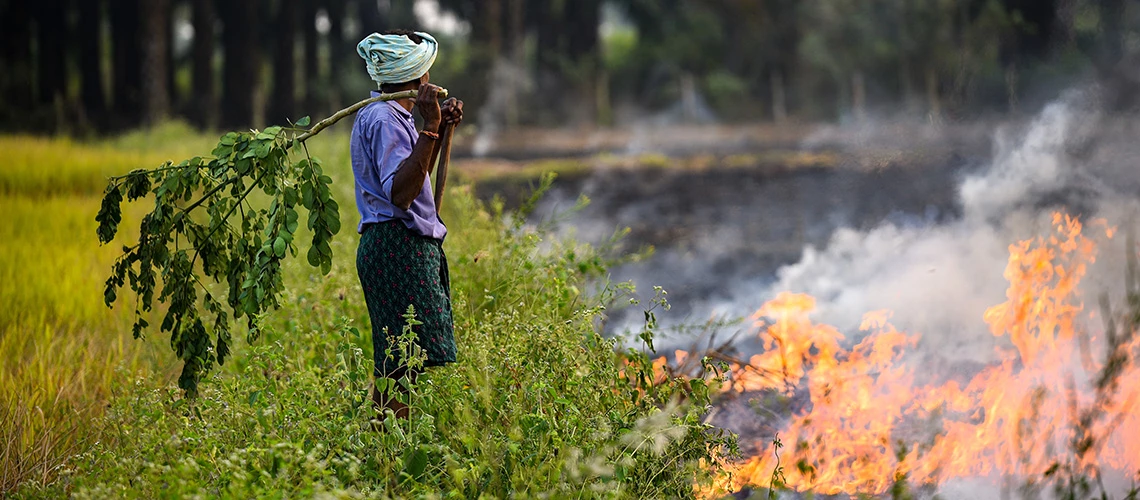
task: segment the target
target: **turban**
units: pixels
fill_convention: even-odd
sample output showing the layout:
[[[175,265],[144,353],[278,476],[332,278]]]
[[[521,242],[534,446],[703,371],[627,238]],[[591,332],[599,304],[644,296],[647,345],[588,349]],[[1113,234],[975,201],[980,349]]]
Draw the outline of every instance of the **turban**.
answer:
[[[357,46],[358,53],[366,62],[369,76],[379,84],[401,83],[416,80],[428,72],[437,55],[437,41],[430,35],[423,32],[415,32],[424,40],[418,45],[405,35],[386,35],[374,33],[364,38]]]

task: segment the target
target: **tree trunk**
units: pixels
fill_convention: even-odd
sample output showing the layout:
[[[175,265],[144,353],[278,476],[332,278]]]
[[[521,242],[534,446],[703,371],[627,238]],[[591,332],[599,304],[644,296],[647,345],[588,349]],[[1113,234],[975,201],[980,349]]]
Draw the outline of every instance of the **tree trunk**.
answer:
[[[1017,113],[1018,107],[1018,100],[1019,74],[1016,63],[1010,62],[1005,67],[1004,73],[1007,95],[1007,112],[1012,115]]]
[[[779,70],[774,70],[770,77],[772,97],[772,110],[773,120],[778,124],[782,124],[786,122],[787,116],[787,109],[784,76],[783,72]]]
[[[1100,16],[1102,22],[1102,32],[1095,56],[1096,65],[1102,77],[1111,74],[1116,68],[1117,64],[1122,58],[1125,45],[1125,32],[1124,26],[1125,14],[1125,0],[1103,0],[1099,2]]]
[[[215,52],[215,31],[216,17],[213,0],[193,0],[192,13],[195,36],[193,43],[193,80],[191,94],[193,98],[191,109],[192,118],[197,126],[204,129],[209,129],[217,126],[217,96],[215,88],[215,74],[213,61]]]
[[[915,85],[912,80],[912,73],[910,64],[906,57],[902,57],[898,63],[898,72],[899,84],[903,98],[904,108],[908,114],[916,112],[921,108],[921,99],[916,90]]]
[[[60,104],[65,97],[67,79],[66,54],[65,42],[67,34],[64,12],[63,0],[39,0],[32,3],[35,14],[37,50],[37,102],[42,105],[53,106]]]
[[[536,45],[536,63],[535,80],[537,94],[546,96],[561,95],[564,80],[561,74],[560,60],[565,54],[563,47],[565,39],[564,33],[563,10],[566,6],[565,2],[535,2],[533,6],[535,23]],[[548,104],[537,108],[535,114],[541,123],[546,124],[559,123],[565,115],[566,100],[560,99],[550,99]]]
[[[33,99],[34,91],[31,46],[31,32],[27,20],[30,16],[28,4],[21,1],[11,1],[0,7],[0,66],[5,69],[0,75],[0,95],[4,96],[0,109],[0,117],[4,122],[11,123],[25,115]]]
[[[303,108],[302,115],[312,116],[319,113],[319,100],[317,90],[319,80],[321,82],[318,49],[318,33],[316,29],[317,3],[313,1],[302,1],[303,6],[299,22],[299,26],[303,39],[303,67],[304,71],[302,81],[304,88]]]
[[[106,111],[106,104],[100,63],[103,53],[100,33],[103,2],[99,0],[79,0],[78,4],[80,20],[77,27],[79,48],[79,59],[78,64],[81,76],[81,99],[85,115],[91,123],[100,124],[104,122]]]
[[[507,51],[506,57],[510,59],[512,67],[520,69],[525,67],[524,55],[524,4],[523,0],[507,0],[508,13],[507,11],[508,27],[505,36]],[[505,105],[506,122],[508,127],[518,127],[520,120],[520,95],[521,85],[515,85],[510,88]]]
[[[601,3],[597,0],[579,0],[572,3],[567,12],[568,21],[567,32],[568,36],[567,49],[572,59],[576,62],[585,57],[591,57],[595,54],[599,39],[598,33]]]
[[[328,84],[324,87],[327,91],[325,109],[339,109],[342,102],[340,85],[342,81],[341,74],[344,63],[352,58],[357,58],[355,50],[355,43],[348,40],[345,30],[346,0],[326,0],[330,25],[328,36]]]
[[[232,129],[251,127],[254,121],[254,102],[256,89],[259,84],[259,53],[256,36],[258,32],[257,21],[257,1],[242,0],[221,10],[223,23],[224,69],[224,80],[222,100],[222,127]]]
[[[357,19],[361,22],[360,31],[358,38],[362,38],[372,33],[385,31],[387,28],[385,21],[387,20],[381,15],[377,1],[373,0],[355,0],[356,7],[358,11]]]
[[[137,0],[117,0],[109,4],[112,40],[112,82],[114,111],[113,116],[116,127],[121,128],[137,125],[140,118],[141,106],[141,62],[139,5]]]
[[[176,57],[174,45],[175,25],[175,17],[173,12],[178,6],[181,0],[167,0],[165,19],[166,23],[166,84],[167,88],[166,91],[171,110],[176,110],[182,102],[182,96],[180,96],[176,81],[176,71],[178,63]]]
[[[296,55],[297,7],[296,0],[279,0],[278,7],[277,19],[274,29],[276,36],[273,61],[273,87],[268,122],[275,123],[285,123],[285,119],[295,120],[300,117],[296,115]]]
[[[865,121],[866,117],[866,100],[865,79],[862,71],[855,71],[852,75],[851,79],[852,91],[852,107],[854,118],[857,123],[861,123]]]
[[[146,0],[141,3],[143,24],[143,90],[144,122],[151,126],[159,123],[168,117],[170,112],[169,73],[169,52],[170,34],[168,30],[170,14],[170,0]]]
[[[502,5],[502,0],[485,0],[479,4],[483,10],[481,18],[481,22],[477,22],[477,27],[481,25],[482,29],[476,28],[476,39],[485,41],[490,53],[493,62],[502,52],[502,20],[503,16]]]
[[[598,32],[601,4],[599,0],[580,0],[566,5],[566,49],[574,69],[579,74],[573,75],[572,81],[577,81],[575,98],[581,102],[588,102],[598,99],[593,94],[596,90],[595,81],[601,61]],[[589,116],[596,109],[584,108],[586,116],[582,117],[585,122],[594,123],[598,120],[597,116]]]
[[[928,119],[930,123],[937,124],[941,124],[942,114],[942,106],[939,92],[937,75],[934,68],[928,68],[925,75],[927,102],[928,102]]]
[[[614,125],[614,119],[610,94],[610,80],[608,72],[604,67],[598,70],[595,86],[596,106],[596,125],[606,127]]]

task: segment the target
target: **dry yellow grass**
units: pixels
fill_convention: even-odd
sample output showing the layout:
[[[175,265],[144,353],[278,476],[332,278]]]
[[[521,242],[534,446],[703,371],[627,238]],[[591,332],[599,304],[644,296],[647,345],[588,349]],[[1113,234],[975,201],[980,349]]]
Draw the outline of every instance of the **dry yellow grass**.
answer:
[[[0,137],[0,146],[7,160],[0,168],[0,211],[5,219],[0,228],[0,423],[0,495],[22,481],[48,482],[63,463],[99,432],[92,424],[107,400],[117,369],[133,373],[170,363],[156,364],[163,342],[134,342],[129,333],[130,308],[109,309],[102,302],[102,284],[122,242],[100,247],[96,237],[94,219],[107,176],[157,164],[208,148],[210,139],[175,126],[87,145],[67,138]],[[145,207],[143,202],[124,211],[124,238],[132,239],[130,227],[136,227]]]

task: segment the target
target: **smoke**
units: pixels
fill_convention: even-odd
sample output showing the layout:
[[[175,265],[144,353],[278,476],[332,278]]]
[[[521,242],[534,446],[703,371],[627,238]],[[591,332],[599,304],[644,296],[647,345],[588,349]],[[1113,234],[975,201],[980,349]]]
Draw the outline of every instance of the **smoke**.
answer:
[[[540,206],[539,215],[567,208],[584,192],[592,203],[570,220],[576,238],[604,242],[617,228],[631,227],[627,248],[656,245],[653,257],[613,269],[614,281],[632,280],[643,291],[657,284],[667,289],[674,309],[660,318],[664,327],[703,324],[710,319],[745,318],[782,291],[806,293],[818,298],[815,319],[854,334],[864,312],[885,309],[894,311],[892,322],[902,330],[923,335],[922,353],[940,357],[952,368],[962,361],[989,362],[996,344],[1009,341],[992,337],[981,317],[987,308],[1004,301],[1008,284],[1003,275],[1012,243],[1049,233],[1052,211],[1062,210],[1088,221],[1097,216],[1124,227],[1131,222],[1140,190],[1135,161],[1140,155],[1140,120],[1101,115],[1097,91],[1068,92],[1031,119],[1002,125],[968,124],[908,128],[873,122],[857,130],[829,128],[808,136],[801,146],[805,151],[838,151],[839,164],[820,168],[784,169],[761,166],[660,169],[601,168],[582,178],[561,180]],[[1123,236],[1103,243],[1097,264],[1084,281],[1090,313],[1104,291],[1117,298],[1123,283]],[[613,335],[640,329],[640,310],[613,311],[606,329]],[[691,347],[691,333],[683,332],[657,342],[663,352]],[[745,356],[758,349],[743,336],[736,349]],[[730,134],[719,144],[737,148]],[[875,165],[864,163],[869,154]]]
[[[505,124],[517,122],[519,110],[518,96],[532,87],[533,83],[524,67],[500,56],[495,62],[489,74],[489,93],[486,101],[479,109],[477,119],[478,127],[472,145],[472,154],[477,157],[484,157],[494,149],[496,138]]]
[[[780,268],[775,281],[758,292],[760,297],[769,298],[782,290],[806,293],[819,298],[817,320],[852,332],[864,313],[882,308],[894,311],[893,324],[908,331],[921,333],[926,350],[950,360],[969,359],[988,362],[995,340],[988,332],[981,318],[986,308],[1003,301],[1007,283],[1003,276],[1009,253],[1008,244],[1048,232],[1052,210],[1062,210],[1075,215],[1107,217],[1112,223],[1124,223],[1135,206],[1135,194],[1105,181],[1111,174],[1123,171],[1124,165],[1088,148],[1110,151],[1119,145],[1096,144],[1104,134],[1104,118],[1090,108],[1091,94],[1072,92],[1047,107],[1022,130],[999,130],[995,135],[993,160],[984,170],[962,177],[956,189],[962,216],[942,224],[913,226],[885,222],[865,232],[845,228],[834,233],[825,248],[806,247],[798,263]],[[1120,280],[1122,250],[1111,246],[1101,249],[1109,265],[1100,265],[1089,281],[1095,284],[1090,293],[1100,293]]]

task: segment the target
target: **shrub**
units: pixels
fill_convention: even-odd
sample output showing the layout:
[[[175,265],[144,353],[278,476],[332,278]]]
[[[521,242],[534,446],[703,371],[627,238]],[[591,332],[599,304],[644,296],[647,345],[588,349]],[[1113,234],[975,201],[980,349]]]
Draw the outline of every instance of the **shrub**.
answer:
[[[448,197],[452,233],[445,246],[450,255],[457,340],[461,350],[459,364],[430,370],[410,387],[411,421],[385,421],[386,432],[372,430],[370,342],[364,326],[367,315],[352,266],[335,265],[327,277],[300,265],[290,266],[282,308],[265,319],[263,337],[206,380],[197,399],[184,399],[178,389],[141,378],[120,387],[102,423],[104,440],[77,458],[53,486],[19,492],[27,496],[71,494],[77,497],[289,497],[326,495],[339,497],[486,496],[687,497],[709,482],[728,453],[736,449],[733,437],[702,422],[710,400],[703,383],[657,378],[647,354],[600,335],[597,327],[604,312],[630,289],[604,283],[607,258],[596,249],[567,241],[549,241],[544,233],[505,223],[500,209],[487,210],[462,188]],[[339,238],[334,244],[337,255],[353,255],[355,239]],[[596,293],[582,291],[592,280],[603,283]],[[652,322],[641,337],[652,340]]]

